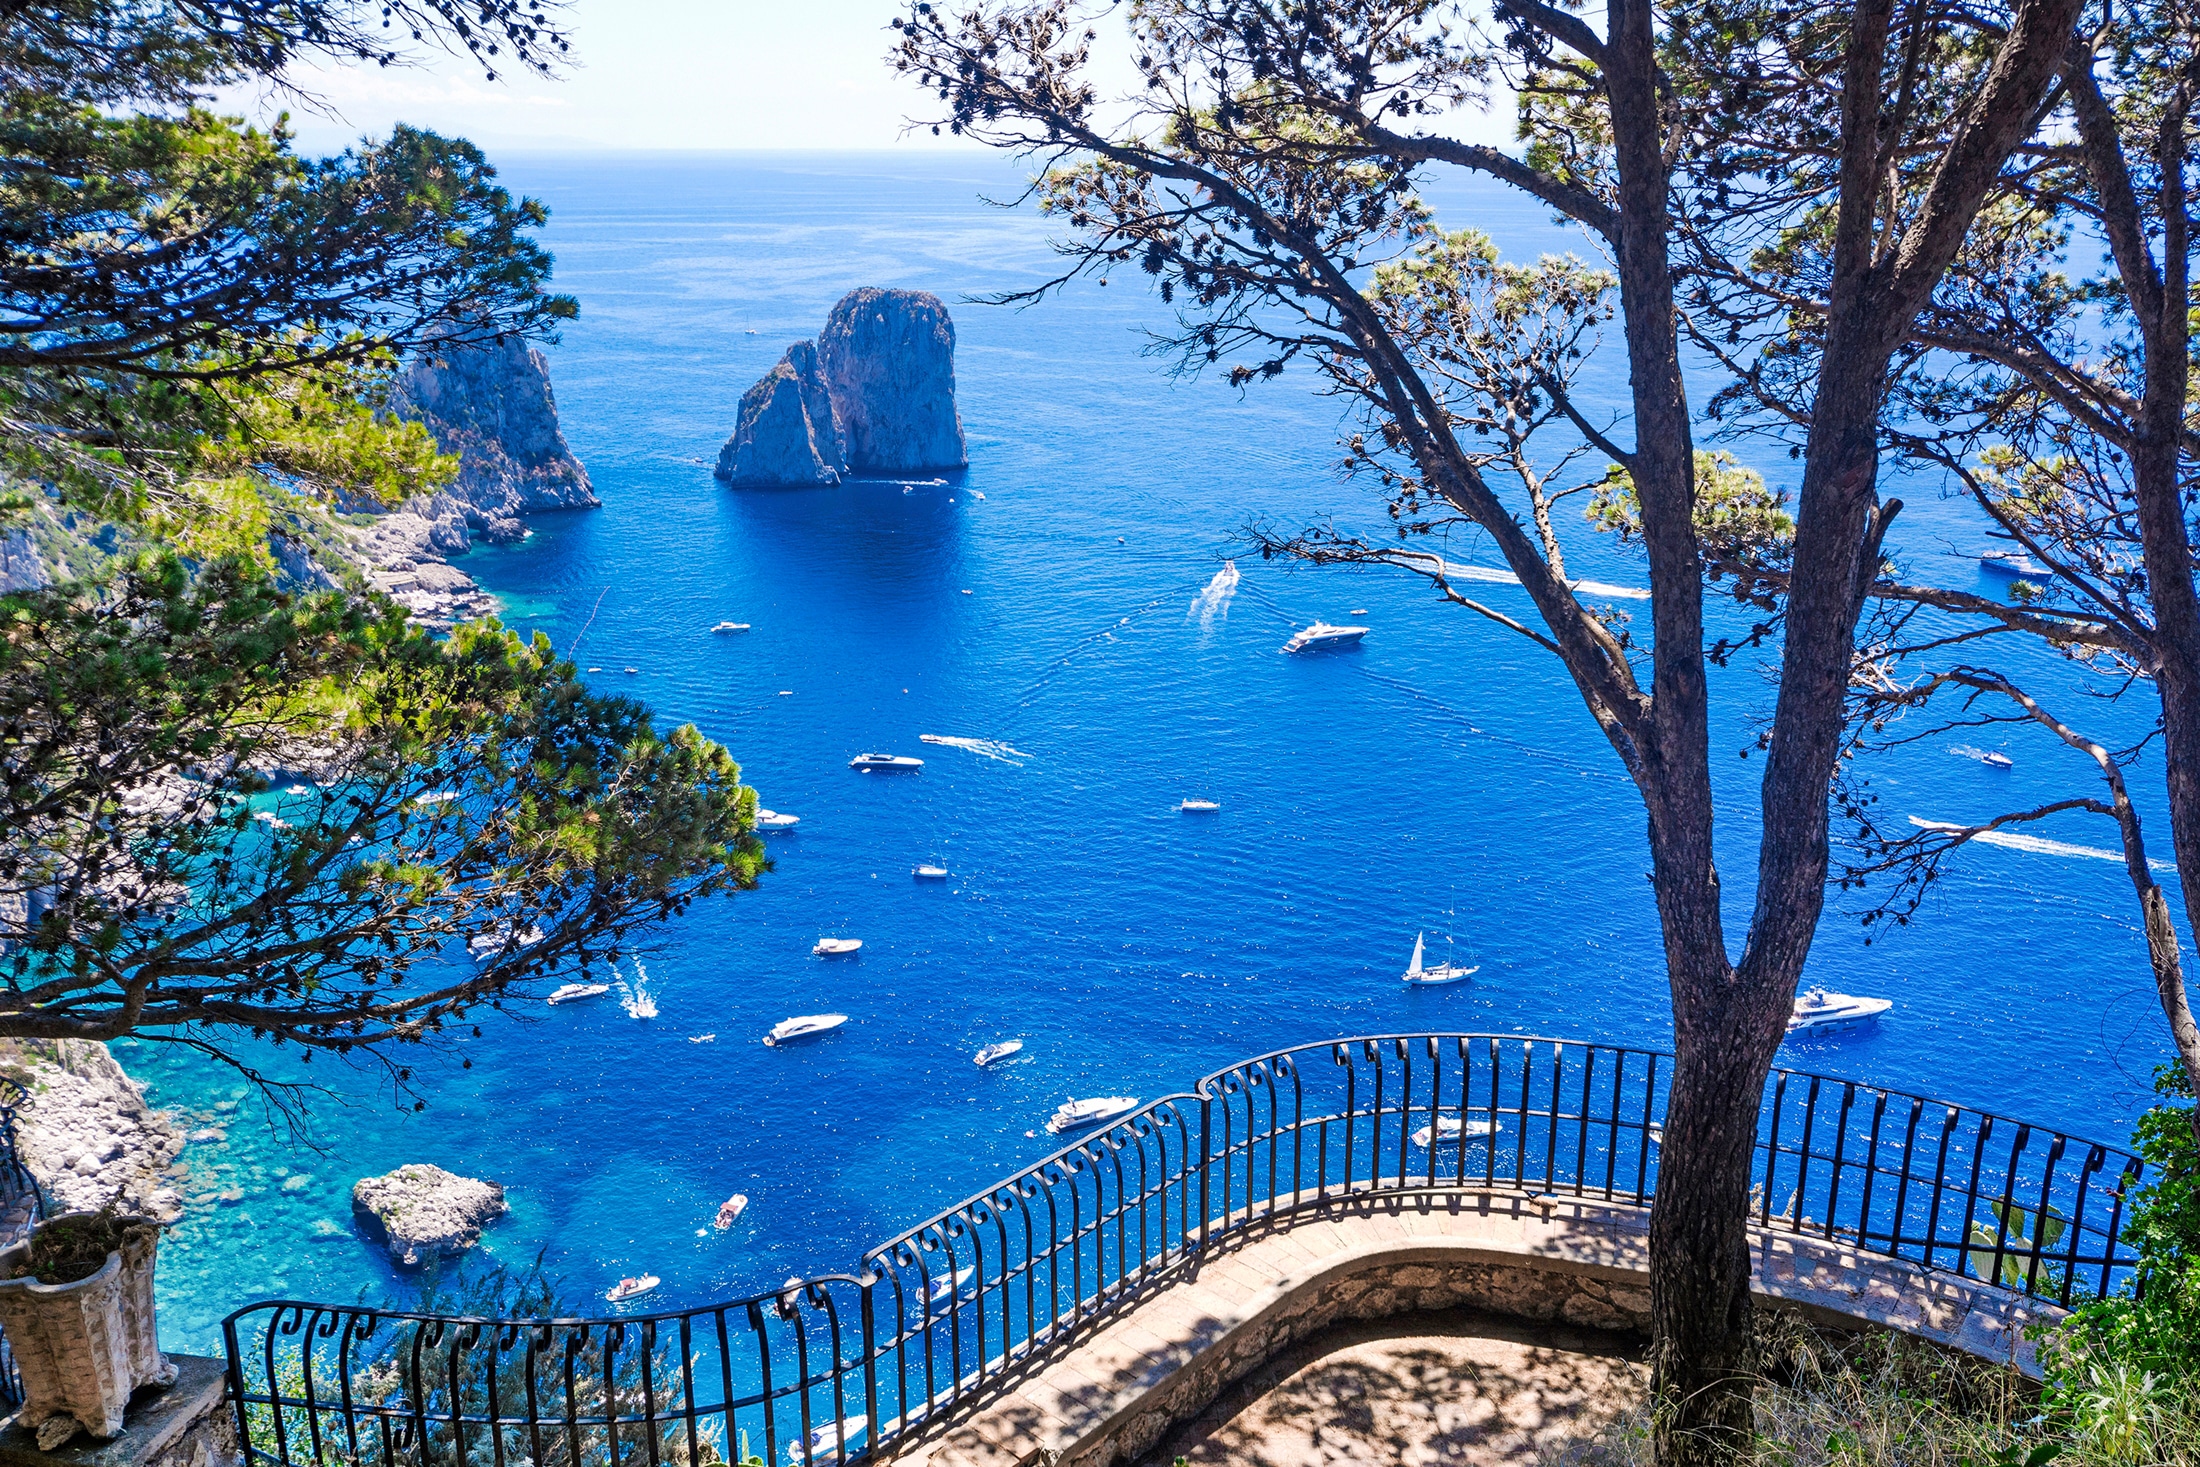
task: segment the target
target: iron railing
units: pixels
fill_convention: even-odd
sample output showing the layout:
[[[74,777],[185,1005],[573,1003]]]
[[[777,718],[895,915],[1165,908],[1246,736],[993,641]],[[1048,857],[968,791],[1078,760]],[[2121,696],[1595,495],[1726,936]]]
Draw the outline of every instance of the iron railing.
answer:
[[[16,1114],[29,1097],[20,1082],[0,1076],[0,1248],[11,1246],[27,1236],[32,1226],[47,1214],[47,1201],[43,1189],[20,1155]],[[12,1411],[23,1405],[24,1393],[20,1371],[11,1343],[0,1333],[0,1411]]]
[[[1653,1198],[1671,1058],[1662,1052],[1516,1036],[1419,1035],[1360,1038],[1278,1051],[1207,1075],[1192,1092],[1161,1097],[862,1255],[856,1270],[705,1308],[603,1319],[489,1320],[285,1301],[254,1303],[224,1321],[230,1383],[249,1466],[400,1463],[460,1467],[696,1467],[714,1460],[850,1462],[868,1458],[1096,1324],[1232,1237],[1341,1200],[1421,1194],[1553,1195],[1639,1206]],[[1772,1073],[1760,1110],[1753,1204],[1760,1225],[1973,1276],[2064,1305],[2109,1293],[2129,1278],[2133,1258],[2117,1236],[2141,1163],[2125,1152],[1986,1113],[1840,1079],[1784,1070]]]

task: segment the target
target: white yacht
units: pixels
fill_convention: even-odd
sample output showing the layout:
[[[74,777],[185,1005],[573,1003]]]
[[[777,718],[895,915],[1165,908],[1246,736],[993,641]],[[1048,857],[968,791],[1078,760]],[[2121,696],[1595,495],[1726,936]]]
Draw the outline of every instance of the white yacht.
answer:
[[[1841,1029],[1874,1019],[1892,1007],[1891,1000],[1834,993],[1819,987],[1811,987],[1797,997],[1785,1031],[1790,1035],[1802,1032]]]
[[[1981,761],[1992,768],[2008,769],[2013,767],[2013,758],[2007,754],[1999,751],[1989,751],[1981,756]]]
[[[1989,573],[2031,580],[2044,580],[2050,578],[2052,573],[2032,560],[2026,551],[2020,550],[1996,550],[1984,552],[1978,557],[1981,569]]]
[[[1218,812],[1220,808],[1219,802],[1206,799],[1192,799],[1188,798],[1183,800],[1177,808],[1180,813],[1204,814]]]
[[[978,1271],[975,1266],[966,1266],[953,1272],[952,1276],[944,1275],[931,1279],[927,1287],[927,1303],[937,1305],[950,1300],[976,1279]]]
[[[1502,1128],[1500,1123],[1492,1120],[1468,1119],[1455,1115],[1440,1115],[1432,1125],[1424,1125],[1412,1133],[1411,1140],[1416,1147],[1428,1148],[1434,1141],[1455,1141],[1463,1135],[1470,1138],[1490,1135]]]
[[[1402,976],[1402,981],[1409,985],[1436,986],[1464,981],[1479,970],[1479,965],[1460,967],[1448,961],[1431,967],[1424,966],[1425,938],[1424,934],[1418,934],[1410,965]]]
[[[1059,1135],[1112,1121],[1136,1109],[1140,1102],[1136,1097],[1111,1096],[1082,1099],[1073,1098],[1064,1103],[1045,1124],[1045,1129],[1052,1134]]]
[[[751,630],[751,624],[727,620],[722,620],[711,628],[712,633],[736,633]]]
[[[714,1222],[715,1228],[720,1231],[728,1230],[748,1206],[749,1200],[745,1194],[734,1194],[727,1199],[718,1210]]]
[[[552,991],[546,998],[546,1002],[553,1005],[594,998],[609,992],[609,985],[597,983],[568,983]]]
[[[803,1464],[821,1458],[830,1462],[838,1462],[856,1453],[855,1443],[868,1431],[868,1417],[858,1413],[837,1423],[828,1422],[815,1427],[807,1437],[789,1444],[788,1454],[792,1463]]]
[[[531,926],[514,938],[510,923],[468,940],[467,950],[470,957],[478,963],[488,961],[532,946],[543,941],[546,935],[541,928]]]
[[[821,938],[812,948],[813,955],[827,957],[848,955],[859,951],[863,945],[862,939]]]
[[[763,1044],[774,1047],[795,1040],[829,1032],[845,1024],[849,1017],[843,1014],[821,1014],[793,1017],[780,1022],[764,1037]]]
[[[1011,1040],[985,1045],[976,1052],[974,1063],[980,1067],[986,1067],[1019,1053],[1024,1047],[1024,1042],[1020,1040]]]
[[[759,807],[755,820],[755,829],[760,834],[780,833],[792,830],[801,821],[799,816]]]
[[[871,752],[859,754],[850,760],[849,768],[865,772],[913,772],[922,769],[924,761],[914,757]]]
[[[922,880],[946,880],[950,874],[947,868],[931,864],[920,864],[913,868],[913,877]]]
[[[650,1292],[661,1284],[661,1277],[651,1274],[645,1274],[637,1276],[623,1277],[604,1297],[611,1302],[621,1302]]]
[[[1334,648],[1356,643],[1367,634],[1370,628],[1365,626],[1339,626],[1317,621],[1295,633],[1280,650],[1284,653],[1296,653]]]

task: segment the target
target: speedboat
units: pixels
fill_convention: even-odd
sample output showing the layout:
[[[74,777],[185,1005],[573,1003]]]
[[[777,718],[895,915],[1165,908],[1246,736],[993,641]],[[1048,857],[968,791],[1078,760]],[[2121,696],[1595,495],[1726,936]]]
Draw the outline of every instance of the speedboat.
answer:
[[[458,798],[457,792],[453,790],[439,790],[425,793],[414,798],[411,803],[416,807],[427,808],[449,802]]]
[[[955,1271],[951,1276],[945,1275],[929,1280],[926,1298],[928,1304],[935,1305],[950,1300],[977,1277],[977,1267],[967,1266]]]
[[[749,1200],[745,1194],[734,1194],[725,1201],[717,1211],[714,1223],[716,1229],[722,1231],[729,1229],[747,1207]]]
[[[628,675],[638,675],[639,670],[637,667],[627,666],[621,670]]]
[[[1981,762],[1993,768],[2008,769],[2013,767],[2013,758],[2007,754],[1999,751],[1989,751],[1981,756]]]
[[[912,872],[914,878],[924,880],[946,880],[950,874],[947,868],[930,864],[918,864]]]
[[[759,807],[754,822],[756,831],[760,834],[783,832],[791,830],[799,823],[800,817]]]
[[[915,757],[876,753],[862,753],[850,760],[849,768],[864,772],[913,772],[922,769],[924,761]]]
[[[546,998],[546,1002],[554,1005],[597,997],[609,991],[609,985],[597,983],[568,983],[552,991]]]
[[[788,1453],[791,1461],[800,1464],[823,1458],[829,1461],[841,1460],[853,1452],[855,1442],[865,1434],[868,1426],[868,1416],[857,1414],[836,1423],[830,1422],[819,1425],[804,1438],[789,1444]]]
[[[743,632],[751,629],[751,624],[727,620],[722,620],[711,628],[712,633],[730,633]]]
[[[1835,993],[1819,987],[1811,987],[1797,997],[1785,1031],[1790,1035],[1802,1032],[1840,1029],[1872,1020],[1892,1007],[1892,1000]]]
[[[1415,1146],[1426,1148],[1434,1141],[1446,1141],[1457,1140],[1463,1135],[1467,1137],[1487,1136],[1501,1129],[1501,1123],[1493,1120],[1467,1119],[1454,1115],[1443,1115],[1438,1117],[1432,1126],[1424,1126],[1413,1132],[1410,1139]]]
[[[768,1046],[778,1046],[792,1041],[825,1033],[844,1025],[849,1017],[842,1014],[821,1014],[794,1017],[781,1021],[765,1036],[763,1043]]]
[[[514,938],[512,927],[507,924],[469,940],[467,946],[468,955],[478,963],[530,947],[543,941],[546,935],[541,928],[531,926]]]
[[[1136,1097],[1111,1096],[1082,1099],[1069,1099],[1045,1124],[1045,1129],[1052,1134],[1059,1135],[1111,1121],[1136,1109],[1140,1102]]]
[[[824,957],[848,955],[859,951],[863,944],[861,939],[829,938],[820,938],[812,949],[813,955]]]
[[[2048,579],[2052,573],[2034,562],[2024,550],[1995,550],[1981,553],[1979,563],[1982,570],[1989,573],[2028,579]]]
[[[1219,811],[1219,802],[1205,799],[1184,799],[1177,808],[1180,813],[1213,813]]]
[[[1417,934],[1416,943],[1409,967],[1402,976],[1402,981],[1408,985],[1436,986],[1464,981],[1479,970],[1479,965],[1461,967],[1448,962],[1429,967],[1423,965],[1425,934]]]
[[[622,1278],[605,1296],[606,1300],[615,1303],[647,1294],[659,1286],[661,1282],[660,1276],[648,1274]]]
[[[1019,1053],[1025,1047],[1022,1040],[1011,1040],[985,1045],[976,1052],[974,1063],[980,1067],[986,1067]]]
[[[1290,654],[1328,649],[1357,643],[1371,629],[1365,626],[1339,626],[1317,621],[1295,633],[1280,650]]]

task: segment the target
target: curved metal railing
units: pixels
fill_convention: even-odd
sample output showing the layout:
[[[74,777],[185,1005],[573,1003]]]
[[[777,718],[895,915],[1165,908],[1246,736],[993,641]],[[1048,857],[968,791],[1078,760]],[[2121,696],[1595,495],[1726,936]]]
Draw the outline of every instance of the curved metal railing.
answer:
[[[712,1461],[842,1463],[872,1457],[1034,1358],[1061,1347],[1232,1237],[1341,1200],[1418,1193],[1565,1196],[1641,1207],[1653,1198],[1671,1058],[1663,1052],[1521,1036],[1446,1034],[1355,1038],[1285,1049],[1230,1066],[1089,1134],[862,1255],[856,1270],[705,1308],[604,1319],[486,1320],[285,1301],[254,1303],[224,1320],[231,1386],[248,1466],[413,1463],[472,1467],[699,1467]],[[2063,1305],[2109,1293],[2128,1278],[2133,1259],[2118,1233],[2141,1163],[2126,1152],[1961,1106],[1801,1071],[1773,1071],[1760,1110],[1752,1202],[1758,1224],[1976,1277]]]

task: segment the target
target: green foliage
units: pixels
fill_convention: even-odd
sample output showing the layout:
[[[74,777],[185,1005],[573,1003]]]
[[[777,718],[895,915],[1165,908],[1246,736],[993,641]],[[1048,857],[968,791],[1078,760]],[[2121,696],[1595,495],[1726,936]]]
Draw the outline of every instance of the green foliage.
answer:
[[[1990,1201],[1989,1209],[1999,1223],[1998,1227],[1975,1221],[1970,1225],[1971,1266],[1982,1272],[1992,1266],[1997,1248],[2002,1252],[1995,1280],[2004,1288],[2047,1296],[2061,1294],[2061,1267],[2042,1262],[2035,1271],[2032,1259],[2035,1242],[2043,1256],[2051,1252],[2067,1228],[2067,1220],[2051,1207],[2042,1218],[2038,1238],[2034,1237],[2031,1212],[2010,1202]]]
[[[1783,556],[1792,542],[1795,524],[1785,507],[1786,494],[1769,489],[1761,473],[1740,463],[1730,452],[1699,450],[1695,452],[1696,477],[1693,522],[1704,551],[1711,559],[1762,561]],[[1629,543],[1641,535],[1641,514],[1630,473],[1614,464],[1594,490],[1585,515],[1592,525]]]

